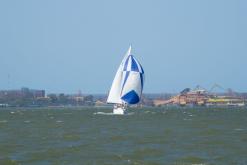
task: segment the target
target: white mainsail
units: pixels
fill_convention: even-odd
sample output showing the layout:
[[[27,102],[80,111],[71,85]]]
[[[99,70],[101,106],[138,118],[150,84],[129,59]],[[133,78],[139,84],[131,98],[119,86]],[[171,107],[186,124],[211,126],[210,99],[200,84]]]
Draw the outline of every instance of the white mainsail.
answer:
[[[123,104],[125,103],[130,104],[135,104],[139,102],[140,100],[143,88],[144,80],[144,73],[143,69],[141,65],[134,57],[131,53],[131,47],[130,47],[120,65],[118,69],[112,84],[107,101],[108,103]]]

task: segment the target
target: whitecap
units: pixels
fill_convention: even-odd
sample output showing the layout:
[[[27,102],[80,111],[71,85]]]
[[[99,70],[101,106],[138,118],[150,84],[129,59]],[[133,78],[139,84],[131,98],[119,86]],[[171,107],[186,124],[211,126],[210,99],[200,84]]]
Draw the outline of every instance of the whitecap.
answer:
[[[7,123],[9,121],[5,120],[0,120],[0,123]]]
[[[244,129],[240,128],[236,128],[233,130],[238,131],[244,131]]]
[[[185,118],[182,120],[189,121],[193,119],[189,119]]]

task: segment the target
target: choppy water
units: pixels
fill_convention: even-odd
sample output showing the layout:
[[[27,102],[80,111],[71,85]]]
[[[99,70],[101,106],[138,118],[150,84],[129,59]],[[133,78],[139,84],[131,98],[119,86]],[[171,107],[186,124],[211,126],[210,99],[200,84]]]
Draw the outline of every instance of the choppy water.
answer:
[[[84,108],[78,109],[0,109],[0,165],[14,165],[18,164],[31,165],[107,165],[111,164],[122,165],[157,165],[161,164],[174,165],[188,165],[192,164],[203,165],[247,164],[247,109],[188,109],[150,108],[130,110],[129,115],[123,116],[108,115],[111,111],[110,109]]]

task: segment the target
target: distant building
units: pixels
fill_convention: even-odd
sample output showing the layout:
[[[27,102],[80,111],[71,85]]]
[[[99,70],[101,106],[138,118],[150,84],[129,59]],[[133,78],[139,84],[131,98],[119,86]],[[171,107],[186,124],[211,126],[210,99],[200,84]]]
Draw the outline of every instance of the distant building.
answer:
[[[32,94],[34,98],[46,97],[45,96],[45,90],[30,90],[29,92]]]
[[[0,90],[0,98],[36,98],[45,97],[45,90],[38,90],[26,88],[22,88],[18,90]]]

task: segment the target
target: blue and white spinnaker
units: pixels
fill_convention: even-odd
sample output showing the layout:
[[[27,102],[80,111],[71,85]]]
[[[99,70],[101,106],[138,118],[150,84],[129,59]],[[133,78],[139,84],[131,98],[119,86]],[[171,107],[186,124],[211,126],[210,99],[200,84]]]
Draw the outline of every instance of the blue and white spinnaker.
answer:
[[[131,104],[137,104],[141,99],[142,92],[144,83],[144,71],[141,65],[131,53],[131,47],[130,47],[122,61],[118,69],[112,84],[107,101],[108,103],[112,103],[120,105]]]

